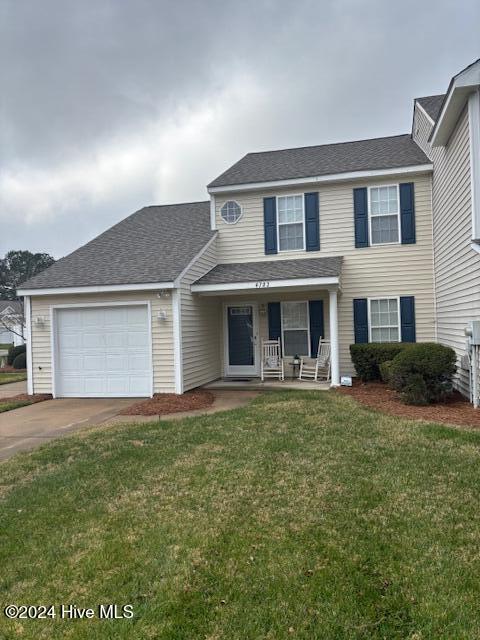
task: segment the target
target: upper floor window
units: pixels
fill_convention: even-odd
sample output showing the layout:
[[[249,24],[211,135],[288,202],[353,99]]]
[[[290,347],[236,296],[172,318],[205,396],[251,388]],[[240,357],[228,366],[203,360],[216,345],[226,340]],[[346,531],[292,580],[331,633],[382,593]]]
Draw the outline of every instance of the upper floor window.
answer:
[[[242,215],[242,210],[240,206],[237,202],[232,200],[225,202],[221,209],[221,216],[225,223],[229,224],[233,224],[237,222]]]
[[[398,185],[391,185],[393,186],[369,187],[369,215],[371,244],[387,244],[398,243],[400,238],[399,199]]]
[[[369,299],[369,314],[370,342],[400,342],[400,325],[399,302],[398,298],[385,298],[381,299]]]
[[[278,233],[278,245],[279,251],[304,250],[305,246],[304,213],[304,200],[303,195],[293,195],[291,196],[281,196],[277,197]]]

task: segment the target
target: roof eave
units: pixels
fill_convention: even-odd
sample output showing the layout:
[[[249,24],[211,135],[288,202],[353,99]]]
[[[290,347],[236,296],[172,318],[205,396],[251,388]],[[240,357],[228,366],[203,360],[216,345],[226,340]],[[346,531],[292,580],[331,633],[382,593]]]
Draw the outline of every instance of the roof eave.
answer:
[[[94,285],[62,287],[26,288],[17,290],[17,295],[22,296],[35,296],[58,295],[75,295],[85,293],[98,293],[117,292],[140,291],[168,289],[175,288],[175,281],[164,281],[166,282],[146,283],[120,284],[106,285]]]
[[[325,277],[291,278],[273,280],[269,280],[267,289],[263,286],[265,282],[251,281],[209,284],[198,284],[192,283],[191,288],[192,292],[211,296],[227,294],[241,294],[245,292],[252,293],[264,293],[273,289],[277,291],[283,289],[290,289],[295,288],[301,290],[305,290],[323,288],[333,288],[338,289],[340,286],[340,276],[325,276]]]
[[[432,147],[444,146],[448,141],[453,130],[465,106],[468,96],[480,87],[480,60],[477,61],[452,79],[451,81],[439,115],[430,135],[430,140]]]
[[[281,180],[264,181],[249,183],[244,183],[209,187],[208,192],[212,194],[273,188],[335,182],[341,182],[366,178],[385,177],[404,174],[418,174],[431,172],[433,169],[433,163],[425,163],[421,164],[384,169],[364,170],[340,173]]]

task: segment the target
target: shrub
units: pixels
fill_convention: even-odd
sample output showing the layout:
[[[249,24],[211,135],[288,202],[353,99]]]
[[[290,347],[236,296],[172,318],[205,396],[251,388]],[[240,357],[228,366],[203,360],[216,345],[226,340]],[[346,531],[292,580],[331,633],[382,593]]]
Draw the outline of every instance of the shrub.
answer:
[[[358,376],[365,382],[381,379],[379,365],[385,362],[390,361],[398,354],[413,345],[409,343],[369,343],[367,344],[354,344],[350,345],[350,350],[352,361],[354,365]]]
[[[395,356],[390,366],[390,383],[392,387],[400,392],[402,400],[406,403],[419,405],[428,404],[445,400],[453,391],[452,378],[456,370],[456,355],[453,349],[439,344],[431,343],[422,343],[414,345]]]
[[[26,353],[26,346],[24,343],[23,345],[15,346],[11,346],[8,351],[7,360],[7,364],[12,366],[15,359],[18,355],[22,353]]]
[[[13,367],[16,369],[25,369],[26,367],[26,352],[22,352],[24,353],[19,353],[15,358],[13,362]]]
[[[382,381],[386,383],[388,385],[391,379],[391,374],[392,360],[388,360],[379,364],[380,378],[381,376]]]

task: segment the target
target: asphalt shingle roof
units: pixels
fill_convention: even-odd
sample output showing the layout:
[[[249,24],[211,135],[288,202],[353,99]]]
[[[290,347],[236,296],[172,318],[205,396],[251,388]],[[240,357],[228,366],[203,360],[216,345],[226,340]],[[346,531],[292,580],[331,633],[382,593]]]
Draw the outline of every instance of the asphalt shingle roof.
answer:
[[[364,170],[373,170],[395,168],[430,163],[429,159],[412,139],[409,133],[396,136],[340,143],[255,153],[249,153],[210,183],[207,187],[218,187],[249,183],[311,177]]]
[[[325,277],[340,277],[343,258],[339,256],[329,257],[306,259],[265,261],[224,264],[217,265],[209,272],[196,281],[195,284],[226,284],[240,282],[252,282],[257,281]]]
[[[21,289],[51,288],[97,285],[132,284],[142,284],[174,280],[215,233],[210,228],[210,202],[203,202],[145,207],[123,220],[71,254],[59,260],[54,264],[22,285]]]
[[[445,95],[444,93],[439,95],[429,96],[418,98],[416,100],[433,120],[436,121],[439,115],[440,111]]]

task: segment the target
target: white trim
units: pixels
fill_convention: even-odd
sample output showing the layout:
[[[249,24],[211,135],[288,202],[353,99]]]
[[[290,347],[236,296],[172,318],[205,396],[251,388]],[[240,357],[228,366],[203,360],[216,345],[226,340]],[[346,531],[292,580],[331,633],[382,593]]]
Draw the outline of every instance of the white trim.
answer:
[[[260,372],[259,366],[261,355],[259,351],[259,317],[258,302],[244,301],[239,303],[235,301],[228,301],[223,303],[223,328],[224,356],[223,360],[224,366],[224,377],[245,376],[258,376]],[[229,365],[228,316],[228,307],[251,306],[252,309],[254,348],[254,362],[253,366],[243,365]]]
[[[367,192],[368,223],[369,225],[369,242],[370,246],[396,245],[401,244],[401,236],[400,213],[400,208],[399,185],[397,182],[396,184],[380,185],[373,185],[368,187]],[[398,240],[393,242],[388,242],[374,243],[373,240],[371,222],[372,215],[376,217],[392,216],[397,215]],[[389,213],[385,214],[371,214],[371,189],[375,189],[384,188],[395,187],[397,195],[397,213],[393,214]]]
[[[181,291],[178,289],[174,289],[172,293],[172,305],[173,327],[174,364],[175,386],[175,394],[183,394],[183,365],[182,342],[181,308]]]
[[[307,340],[308,354],[298,354],[296,355],[307,357],[312,357],[311,350],[310,322],[310,309],[308,300],[286,300],[280,302],[280,306],[281,312],[280,316],[281,322],[281,337],[282,353],[285,357],[289,357],[293,358],[296,354],[289,355],[285,353],[284,338],[284,321],[283,304],[292,304],[301,303],[306,305],[307,325],[305,328],[287,328],[286,331],[307,331]]]
[[[478,90],[470,96],[468,102],[469,129],[470,149],[470,164],[471,186],[472,218],[472,240],[480,240],[480,91]]]
[[[277,280],[251,281],[216,284],[191,284],[191,292],[230,292],[247,289],[253,289],[260,293],[268,293],[269,290],[285,287],[296,287],[339,286],[339,277],[318,277],[314,278],[304,278]]]
[[[100,285],[72,287],[47,288],[37,289],[20,289],[17,291],[18,295],[27,296],[62,295],[67,294],[97,293],[112,292],[135,291],[141,291],[163,289],[173,289],[175,285],[173,281],[168,282],[128,284],[110,285]]]
[[[453,130],[464,107],[466,101],[470,93],[477,90],[480,84],[480,60],[479,59],[452,78],[447,92],[447,96],[443,103],[441,111],[432,131],[430,138],[431,147],[441,146],[446,145]]]
[[[391,343],[402,342],[401,327],[400,300],[400,296],[383,295],[385,296],[377,295],[379,296],[371,297],[367,298],[368,312],[368,339],[369,343],[373,343],[372,339],[371,306],[371,301],[390,300],[397,300],[398,331],[398,340]],[[394,328],[393,325],[385,325],[381,327],[375,327],[375,329],[380,328]]]
[[[151,374],[150,377],[150,397],[153,397],[154,388],[153,353],[152,318],[151,302],[147,300],[140,300],[138,301],[92,302],[55,304],[50,306],[50,336],[51,358],[51,379],[52,395],[55,399],[57,395],[56,370],[55,363],[57,356],[57,332],[56,311],[59,310],[73,308],[83,308],[100,307],[107,308],[119,306],[123,307],[128,306],[146,306],[147,310],[147,317],[149,340],[149,365]],[[98,394],[93,395],[90,394],[77,397],[106,397]],[[137,393],[130,396],[126,395],[120,397],[137,397]]]
[[[220,217],[223,223],[228,225],[232,225],[236,224],[240,221],[243,216],[243,207],[234,199],[229,198],[231,199],[226,199],[220,207]],[[223,216],[222,214],[222,210],[224,206],[229,203],[233,203],[236,204],[239,208],[240,209],[240,213],[239,217],[235,220],[231,222],[226,221]]]
[[[269,188],[277,188],[286,186],[305,185],[315,183],[334,182],[395,175],[432,172],[433,168],[432,162],[425,164],[394,168],[392,169],[368,170],[357,171],[302,178],[289,179],[249,183],[216,187],[212,187],[208,189],[210,194],[235,192]]]
[[[177,277],[174,282],[174,288],[178,288],[181,284],[181,280],[190,269],[203,255],[210,247],[218,235],[217,231],[212,237],[196,255],[187,265]]]
[[[276,225],[277,243],[278,253],[287,253],[297,251],[306,251],[306,235],[305,212],[305,199],[303,193],[294,193],[296,194],[291,194],[279,196],[275,196],[276,200]],[[280,249],[280,237],[279,232],[280,226],[286,226],[294,224],[299,224],[299,222],[285,223],[280,223],[278,211],[279,211],[278,202],[280,198],[284,199],[290,197],[300,197],[302,204],[302,218],[301,222],[302,226],[303,246],[298,249]]]
[[[480,245],[476,243],[471,243],[471,247],[475,252],[480,253]]]
[[[211,230],[215,230],[217,229],[216,224],[216,206],[215,195],[211,194],[210,203],[210,222]]]
[[[27,348],[26,346],[27,360],[27,391],[28,395],[33,395],[34,391],[33,372],[33,362],[32,355],[33,357],[32,341],[31,318],[31,300],[29,296],[24,296],[24,309],[26,325],[26,340]]]
[[[417,99],[415,102],[415,106],[420,110],[430,123],[433,127],[435,124],[435,122],[422,106],[418,101]]]
[[[50,351],[51,357],[51,381],[52,395],[55,400],[56,396],[56,365],[55,365],[57,357],[57,341],[56,337],[57,333],[56,325],[54,325],[56,314],[54,313],[55,309],[55,306],[50,306]]]
[[[331,349],[330,353],[331,371],[331,386],[336,387],[340,385],[339,347],[338,326],[338,296],[336,290],[329,290],[329,318],[330,340]]]

